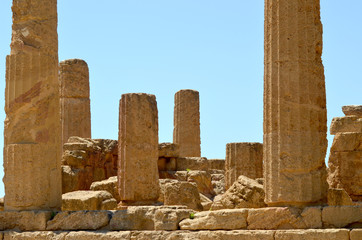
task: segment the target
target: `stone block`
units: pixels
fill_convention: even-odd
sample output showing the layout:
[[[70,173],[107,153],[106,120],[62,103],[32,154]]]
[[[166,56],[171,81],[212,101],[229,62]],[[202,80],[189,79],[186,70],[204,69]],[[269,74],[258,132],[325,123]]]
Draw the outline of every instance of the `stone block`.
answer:
[[[151,206],[131,206],[125,210],[121,210],[115,211],[109,225],[110,230],[155,230],[155,213],[157,207]]]
[[[333,229],[317,230],[313,229],[311,230],[284,230],[276,231],[274,240],[349,240],[349,230],[347,229]]]
[[[112,214],[108,211],[74,211],[76,212],[70,211],[62,211],[55,215],[53,219],[47,222],[47,230],[53,230],[51,231],[58,230],[56,231],[63,230],[95,230],[100,229],[108,225]]]
[[[176,158],[172,157],[160,157],[158,160],[158,168],[159,172],[162,171],[175,171],[177,169],[176,164]]]
[[[214,202],[204,195],[200,193],[200,200],[203,207],[203,211],[209,211],[213,203]]]
[[[328,190],[328,202],[327,202],[329,206],[344,206],[353,205],[353,204],[352,200],[344,189],[338,189],[332,188]]]
[[[204,171],[198,171],[190,170],[192,171],[187,171],[187,181],[195,183],[197,187],[199,192],[208,197],[211,198],[216,195],[214,191],[211,179],[211,175],[208,172]]]
[[[90,190],[95,191],[106,191],[112,194],[113,197],[118,201],[120,201],[120,198],[118,193],[117,184],[117,176],[114,176],[102,181],[93,182],[90,187]]]
[[[270,208],[250,209],[248,211],[247,223],[248,221],[248,229],[252,230],[263,229],[267,230],[282,229],[305,229],[314,228],[314,229],[322,227],[321,212],[321,208],[315,207],[309,207],[302,209],[290,207],[274,207]]]
[[[48,219],[49,221],[53,213],[50,211],[0,211],[0,231],[13,229],[17,229],[21,231],[33,231],[35,230],[42,231],[46,230],[46,226]]]
[[[168,143],[160,143],[158,146],[159,153],[159,157],[161,157],[174,158],[179,157],[179,146],[176,144],[170,143],[166,142]]]
[[[247,209],[242,209],[234,210],[228,209],[226,210],[209,211],[196,213],[195,212],[194,216],[184,220],[179,223],[181,230],[226,230],[245,229],[247,225],[246,219],[247,219]]]
[[[128,94],[123,94],[120,101],[119,110],[119,128],[118,155],[120,156],[118,160],[118,187],[121,203],[126,204],[139,201],[154,201],[158,199],[159,195],[159,177],[157,164],[158,158],[158,114],[156,98],[154,95],[139,93],[132,93]]]
[[[342,110],[345,115],[348,116],[355,116],[362,117],[362,105],[348,105],[346,106],[342,106]]]
[[[228,143],[226,146],[225,172],[225,186],[226,190],[236,181],[240,175],[246,176],[246,177],[254,179],[263,177],[263,145],[260,143],[241,142],[239,143]]]
[[[109,192],[105,191],[73,191],[75,192],[71,192],[64,194],[63,193],[62,199],[63,203],[62,204],[62,210],[65,211],[69,211],[92,210],[101,210],[103,202],[105,201],[113,198],[112,196]]]
[[[180,221],[184,219],[189,218],[192,211],[193,210],[187,209],[183,209],[175,207],[173,209],[170,205],[170,207],[162,207],[158,208],[155,212],[155,230],[162,230],[173,231],[178,229]]]
[[[333,135],[338,134],[336,133],[356,132],[362,132],[362,119],[361,117],[353,116],[347,116],[345,117],[337,117],[333,118],[330,127],[330,134]]]
[[[194,90],[179,90],[175,95],[174,116],[174,122],[173,143],[178,144],[179,146],[179,157],[201,157],[201,150],[200,146],[201,142],[200,137],[200,123],[199,100],[199,92]]]
[[[97,231],[98,232],[82,231],[76,231],[72,232],[68,232],[64,240],[115,240],[119,239],[126,240],[130,240],[131,238],[131,232],[129,231],[115,232],[109,232],[105,231],[101,232]]]
[[[330,152],[338,152],[357,151],[362,151],[362,132],[352,132],[350,133],[339,133],[335,135],[331,148]]]
[[[327,228],[341,228],[346,227],[353,226],[353,224],[357,224],[361,225],[362,221],[362,206],[329,206],[322,209],[322,218],[323,226]]]
[[[188,169],[191,170],[197,170],[208,171],[209,167],[209,164],[207,158],[201,157],[183,157],[181,158],[177,158],[177,170],[180,171],[184,171]]]
[[[8,231],[4,233],[4,240],[65,240],[65,237],[69,234],[66,232],[58,232],[44,231],[24,232],[10,231]]]
[[[225,159],[208,159],[209,166],[209,170],[215,169],[216,170],[224,170],[225,168]]]
[[[362,229],[353,229],[350,233],[350,240],[361,240],[362,238]]]

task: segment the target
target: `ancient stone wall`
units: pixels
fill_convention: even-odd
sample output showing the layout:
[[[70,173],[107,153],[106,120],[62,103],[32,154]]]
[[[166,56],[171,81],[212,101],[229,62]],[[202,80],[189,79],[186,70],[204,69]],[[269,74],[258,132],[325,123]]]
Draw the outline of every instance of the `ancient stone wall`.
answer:
[[[283,0],[277,1],[265,0],[265,31],[264,84],[264,170],[266,201],[268,205],[294,205],[315,204],[325,199],[327,190],[326,178],[325,157],[327,146],[327,121],[324,70],[321,58],[322,50],[322,25],[320,19],[320,0],[295,1]]]
[[[61,136],[59,94],[58,69],[57,5],[57,0],[13,0],[13,16],[11,52],[6,59],[6,75],[5,106],[6,116],[4,134],[4,167],[5,173],[4,177],[5,189],[5,209],[11,210],[40,209],[59,209],[61,204],[61,177],[60,172],[61,145],[60,136]]]

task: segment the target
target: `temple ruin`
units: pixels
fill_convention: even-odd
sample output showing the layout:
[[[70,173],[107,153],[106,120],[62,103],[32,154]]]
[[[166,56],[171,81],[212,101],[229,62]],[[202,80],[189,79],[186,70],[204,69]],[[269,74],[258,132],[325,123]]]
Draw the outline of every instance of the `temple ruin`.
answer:
[[[91,139],[89,70],[86,62],[79,59],[58,61],[57,0],[13,0],[13,18],[11,51],[6,60],[5,127],[4,168],[5,198],[4,209],[0,209],[0,239],[41,239],[45,240],[94,239],[181,239],[302,240],[306,239],[331,240],[362,240],[362,234],[362,148],[362,105],[343,106],[346,117],[333,118],[330,131],[335,136],[329,158],[329,169],[325,166],[327,122],[325,83],[322,59],[322,29],[319,0],[294,1],[284,0],[265,0],[264,143],[240,142],[226,144],[225,159],[209,159],[201,156],[199,91],[188,89],[178,91],[175,96],[173,143],[158,143],[158,109],[155,95],[140,93],[123,94],[119,102],[119,119],[118,140],[104,139]]]

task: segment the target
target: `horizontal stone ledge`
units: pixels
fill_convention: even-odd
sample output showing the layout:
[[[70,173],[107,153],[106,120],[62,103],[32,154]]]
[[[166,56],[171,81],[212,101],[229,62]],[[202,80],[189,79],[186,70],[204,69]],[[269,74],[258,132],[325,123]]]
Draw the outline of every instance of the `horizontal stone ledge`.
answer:
[[[17,240],[30,239],[53,240],[111,240],[115,239],[134,240],[147,240],[151,239],[156,240],[170,239],[174,240],[193,239],[221,239],[256,240],[303,240],[308,239],[317,240],[360,240],[362,235],[361,229],[357,230],[341,229],[331,229],[317,230],[314,229],[310,230],[240,230],[226,231],[222,230],[216,231],[187,231],[183,230],[171,231],[70,231],[57,232],[49,231],[27,232],[16,232],[14,231],[0,232],[0,239],[8,240],[9,239]]]

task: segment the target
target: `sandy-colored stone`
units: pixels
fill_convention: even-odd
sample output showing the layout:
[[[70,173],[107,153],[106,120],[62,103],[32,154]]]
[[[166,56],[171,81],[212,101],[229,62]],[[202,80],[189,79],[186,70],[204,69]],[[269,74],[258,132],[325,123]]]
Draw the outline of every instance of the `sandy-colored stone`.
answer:
[[[103,201],[110,199],[112,199],[112,195],[109,192],[105,191],[76,191],[72,192],[66,193],[62,195],[62,210],[65,211],[70,211],[91,210],[101,210]]]
[[[213,203],[214,202],[207,197],[201,193],[200,194],[200,200],[203,207],[203,211],[209,211]]]
[[[125,210],[121,210],[115,211],[108,227],[112,230],[155,230],[155,222],[154,218],[156,209],[158,207],[150,206],[131,206]]]
[[[201,203],[199,192],[195,183],[185,182],[186,181],[170,180],[160,181],[162,196],[163,194],[163,199],[164,205],[182,205],[186,206],[191,209],[199,211],[203,210]]]
[[[317,207],[312,207],[303,209],[288,207],[270,207],[272,208],[249,209],[248,212],[247,223],[248,221],[248,229],[263,229],[267,230],[280,229],[299,229],[318,228],[322,228],[321,212],[321,208]]]
[[[160,207],[162,208],[157,208],[155,212],[155,226],[155,230],[162,230],[173,231],[178,229],[180,221],[184,219],[188,218],[193,211],[189,209],[181,209],[183,208],[178,209],[176,206],[175,208],[169,207]]]
[[[209,166],[209,170],[224,170],[225,168],[225,159],[208,159]]]
[[[68,143],[64,144],[64,152],[62,162],[62,187],[63,193],[80,190],[89,190],[92,183],[97,181],[101,181],[117,175],[118,145],[116,140],[102,139],[94,139],[75,137],[70,137]]]
[[[320,230],[312,229],[310,230],[284,230],[276,231],[274,240],[349,240],[349,231],[346,229],[334,229]]]
[[[7,144],[5,152],[4,165],[5,174],[4,178],[5,188],[5,210],[20,210],[51,209],[57,209],[57,188],[52,189],[53,184],[51,178],[60,177],[58,174],[58,169],[55,162],[51,162],[47,163],[50,159],[54,157],[54,152],[56,152],[58,147],[49,145],[44,143],[36,143],[32,144]]]
[[[216,195],[215,194],[212,183],[211,179],[211,175],[208,172],[204,171],[194,171],[190,170],[192,171],[187,171],[187,181],[196,183],[199,193],[201,193],[210,198],[211,198]]]
[[[219,209],[247,208],[258,208],[265,207],[264,199],[265,195],[264,191],[263,186],[256,182],[256,180],[241,175],[227,191],[223,195],[219,197],[214,199],[214,202],[211,208],[214,210]]]
[[[91,186],[90,185],[90,190],[97,191],[102,190],[107,191],[112,194],[113,197],[118,201],[120,201],[120,198],[118,193],[117,184],[117,176],[114,176],[102,181],[93,182]]]
[[[158,146],[159,153],[159,157],[179,157],[179,146],[176,144],[167,142],[165,143],[160,143]]]
[[[263,144],[259,143],[239,142],[241,143],[228,143],[226,146],[225,172],[225,189],[227,190],[238,178],[241,175],[254,179],[263,177]]]
[[[201,157],[183,157],[181,158],[177,158],[177,170],[180,171],[184,171],[188,169],[191,170],[195,170],[208,171],[209,169],[209,164],[207,158]]]
[[[333,118],[331,123],[330,130],[330,134],[334,135],[338,133],[349,132],[362,132],[362,117],[352,116],[348,116],[344,117],[337,117]]]
[[[362,105],[348,105],[346,106],[342,106],[342,110],[345,115],[348,116],[355,116],[362,117]]]
[[[60,209],[61,203],[61,182],[60,161],[61,155],[60,138],[61,134],[58,71],[57,0],[33,1],[23,1],[15,0],[12,7],[13,17],[11,51],[6,60],[6,75],[5,106],[6,118],[4,124],[4,156],[5,210],[52,209]],[[29,170],[20,166],[24,163],[20,155],[27,156]],[[44,186],[37,194],[33,193],[33,186]],[[34,145],[42,145],[42,153],[34,149]],[[43,166],[38,170],[36,162],[40,162]],[[27,202],[22,203],[23,199]]]
[[[361,240],[362,238],[362,229],[353,229],[350,233],[350,240]]]
[[[46,226],[47,222],[51,217],[52,213],[51,211],[0,211],[0,230],[18,229],[22,231],[26,231],[39,230],[41,231],[46,230]]]
[[[225,209],[227,210],[208,211],[196,213],[191,217],[180,222],[180,228],[183,230],[226,230],[245,229],[247,225],[246,219],[247,217],[247,209],[239,209],[235,210],[229,209]]]
[[[25,232],[8,231],[4,233],[4,240],[65,240],[65,236],[69,234],[65,232],[57,232],[45,231]]]
[[[131,239],[131,232],[129,231],[115,232],[97,232],[81,231],[78,231],[74,232],[69,232],[64,239],[65,240],[117,240],[121,239],[123,240],[127,240]]]
[[[326,199],[327,191],[325,157],[327,146],[327,117],[324,69],[321,58],[322,50],[322,25],[320,19],[320,5],[319,0],[298,1],[281,0],[279,1],[265,0],[265,34],[264,49],[265,53],[264,76],[264,132],[263,149],[266,203],[271,206],[302,205],[316,204]]]
[[[333,228],[339,228],[352,226],[355,224],[359,224],[361,227],[362,219],[362,206],[331,206],[323,208],[322,213],[322,217],[323,225],[324,227]]]
[[[54,218],[47,223],[47,230],[95,230],[107,226],[111,217],[111,213],[107,211],[77,211],[73,212],[63,211],[56,214]]]
[[[362,132],[355,132],[351,133],[339,133],[335,135],[331,148],[330,152],[345,152],[362,151]]]
[[[219,195],[224,193],[225,191],[225,181],[224,174],[211,174],[212,180],[213,189],[215,193],[215,195]]]
[[[328,190],[328,197],[327,195],[328,201],[328,205],[331,206],[344,206],[353,205],[353,204],[352,200],[344,189],[338,189],[332,188]]]
[[[0,198],[0,211],[3,211],[4,209],[4,198]]]
[[[118,201],[114,198],[110,198],[112,199],[107,199],[102,202],[101,206],[101,210],[116,210],[118,205]]]
[[[176,158],[172,157],[159,157],[158,160],[158,168],[159,172],[164,171],[175,171],[177,168],[176,163],[177,165]],[[161,179],[161,176],[160,177]]]
[[[201,151],[200,144],[201,146],[200,133],[200,123],[199,100],[199,92],[194,90],[179,90],[175,95],[174,118],[174,122],[173,143],[178,144],[179,146],[179,157],[201,157]]]
[[[119,120],[119,141],[118,148],[119,153],[118,168],[118,185],[119,193],[122,203],[127,203],[138,201],[154,201],[158,199],[159,195],[158,168],[157,169],[158,153],[158,115],[156,98],[154,95],[130,93],[132,94],[123,94],[120,101]]]

